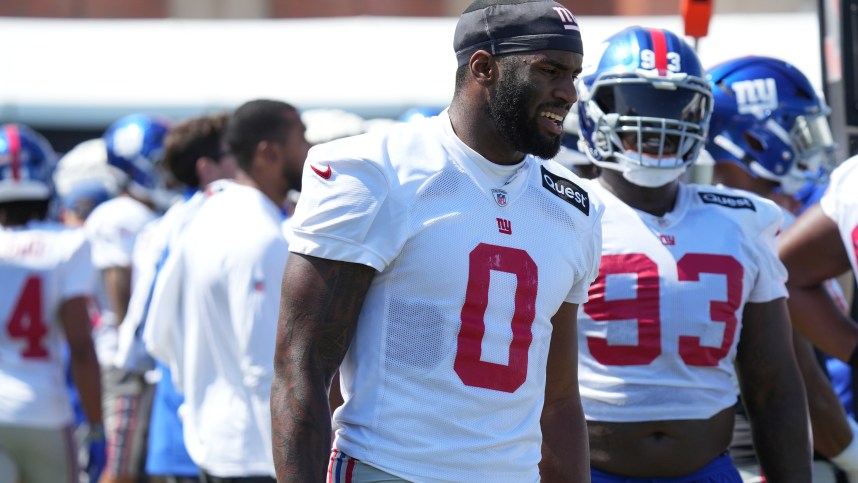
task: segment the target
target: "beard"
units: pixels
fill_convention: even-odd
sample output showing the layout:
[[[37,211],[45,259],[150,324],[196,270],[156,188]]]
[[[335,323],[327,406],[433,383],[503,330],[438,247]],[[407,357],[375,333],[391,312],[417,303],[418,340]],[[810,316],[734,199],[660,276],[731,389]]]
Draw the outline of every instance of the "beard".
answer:
[[[537,88],[521,75],[521,67],[508,62],[508,73],[501,77],[494,92],[490,94],[486,110],[496,129],[500,135],[513,150],[537,156],[544,159],[550,159],[556,156],[561,145],[561,136],[547,136],[540,131],[536,120],[527,116],[532,99],[537,97]]]

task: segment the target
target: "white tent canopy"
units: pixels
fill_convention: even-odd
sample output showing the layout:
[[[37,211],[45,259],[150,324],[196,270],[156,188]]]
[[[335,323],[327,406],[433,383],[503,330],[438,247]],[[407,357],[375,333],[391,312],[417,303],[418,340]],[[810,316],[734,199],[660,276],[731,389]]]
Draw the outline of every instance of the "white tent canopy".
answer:
[[[157,112],[178,118],[206,111],[230,108],[255,97],[281,98],[303,109],[326,107],[344,108],[368,117],[395,116],[412,106],[446,106],[451,96],[456,65],[451,44],[456,18],[353,17],[326,19],[260,20],[64,20],[0,18],[0,44],[4,45],[4,68],[0,80],[0,122],[14,121],[49,127],[102,127],[124,113],[134,111]],[[822,83],[817,14],[811,13],[751,15],[715,15],[708,36],[699,43],[699,54],[705,66],[740,55],[753,54],[780,57],[797,65],[821,91]],[[682,21],[680,17],[579,17],[587,56],[602,39],[630,25],[667,28],[682,34]]]

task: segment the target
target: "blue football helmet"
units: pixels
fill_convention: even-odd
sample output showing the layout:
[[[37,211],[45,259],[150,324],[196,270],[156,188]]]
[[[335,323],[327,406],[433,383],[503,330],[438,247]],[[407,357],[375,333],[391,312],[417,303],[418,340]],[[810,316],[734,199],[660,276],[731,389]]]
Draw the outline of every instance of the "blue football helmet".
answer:
[[[117,168],[124,174],[126,187],[131,193],[153,201],[159,190],[163,190],[164,173],[160,165],[162,159],[164,139],[170,127],[169,122],[165,119],[145,114],[130,114],[119,119],[109,126],[103,136],[107,148],[108,164]]]
[[[789,63],[769,57],[749,56],[726,61],[707,70],[707,79],[712,87],[715,103],[707,148],[717,162],[735,162],[746,168],[754,176],[779,183],[784,193],[793,194],[807,181],[824,178],[833,165],[836,147],[827,118],[830,110],[803,73]]]
[[[12,123],[0,125],[0,202],[34,200],[48,200],[52,194],[52,173],[56,160],[56,155],[51,145],[42,135],[26,125]]]
[[[595,63],[586,65],[578,81],[579,100],[577,104],[580,135],[579,148],[598,166],[625,172],[628,180],[628,170],[644,170],[668,180],[677,178],[697,157],[706,140],[706,134],[712,110],[712,93],[704,78],[704,70],[692,47],[674,33],[666,30],[633,26],[613,35],[600,45],[597,53],[590,57]]]

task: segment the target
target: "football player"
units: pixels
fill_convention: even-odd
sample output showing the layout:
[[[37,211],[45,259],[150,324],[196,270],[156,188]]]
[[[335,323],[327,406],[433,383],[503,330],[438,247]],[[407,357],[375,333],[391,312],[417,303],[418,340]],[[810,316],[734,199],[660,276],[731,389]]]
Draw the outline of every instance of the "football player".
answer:
[[[602,258],[598,277],[590,288],[589,301],[579,309],[579,372],[582,399],[589,430],[593,482],[638,481],[742,481],[728,452],[738,391],[744,397],[760,462],[770,482],[810,482],[811,451],[803,384],[792,350],[785,286],[786,272],[775,251],[775,237],[783,218],[775,203],[749,193],[704,185],[684,184],[679,179],[704,146],[714,100],[699,60],[692,48],[672,31],[632,26],[606,39],[580,78],[579,120],[582,149],[602,170],[593,189],[605,203]]]
[[[858,164],[858,157],[852,157],[841,164],[831,174],[829,185],[820,201],[803,212],[781,236],[779,254],[790,274],[788,282],[790,314],[795,325],[808,339],[827,353],[849,364],[853,371],[858,370],[858,325],[839,306],[826,288],[827,281],[851,269],[854,277],[858,272],[856,257],[858,250]],[[841,456],[854,460],[858,455],[858,445],[850,444]],[[858,479],[850,475],[850,482]]]
[[[131,482],[142,473],[145,461],[145,437],[149,411],[148,403],[152,388],[143,379],[140,373],[119,368],[114,363],[117,347],[118,327],[125,317],[133,284],[132,258],[141,228],[156,218],[158,209],[162,209],[170,202],[171,194],[164,186],[164,177],[160,164],[163,141],[170,123],[162,118],[145,114],[132,114],[120,118],[110,125],[103,135],[108,163],[120,177],[120,193],[97,207],[87,219],[84,227],[92,249],[92,260],[97,272],[99,287],[96,294],[101,312],[96,330],[96,342],[104,383],[105,425],[109,449],[108,454],[109,459],[102,478],[102,483]]]
[[[119,170],[108,163],[105,142],[101,137],[81,142],[60,158],[54,171],[53,179],[59,204],[58,219],[69,226],[82,226],[95,207],[118,194],[120,181],[123,175]]]
[[[72,434],[74,421],[69,396],[65,386],[64,343],[68,343],[72,376],[78,389],[89,430],[89,478],[93,481],[104,462],[105,452],[102,418],[100,370],[93,343],[87,302],[92,290],[92,269],[89,246],[82,231],[68,229],[59,224],[45,221],[52,190],[51,176],[55,161],[53,149],[39,133],[22,124],[0,124],[0,278],[3,282],[0,299],[0,482],[78,482],[77,452]]]
[[[576,313],[598,268],[602,206],[580,178],[550,159],[559,152],[564,120],[577,98],[574,81],[581,68],[583,49],[578,25],[570,10],[551,0],[477,0],[467,7],[457,23],[453,41],[458,65],[452,103],[441,114],[313,147],[304,168],[304,191],[293,218],[293,237],[283,285],[271,399],[275,465],[280,481],[589,482],[585,424],[579,399],[576,369]],[[328,391],[338,367],[344,402],[333,414],[335,433],[332,451]]]
[[[185,187],[182,199],[173,204],[163,216],[148,224],[142,229],[139,238],[148,240],[148,243],[138,243],[133,256],[133,262],[136,280],[131,295],[128,312],[119,329],[119,345],[115,362],[121,368],[142,373],[153,368],[154,364],[143,344],[143,335],[148,327],[145,323],[152,295],[152,289],[161,267],[186,226],[207,197],[204,190],[217,180],[234,176],[236,167],[235,158],[223,146],[222,139],[227,116],[223,114],[211,114],[192,118],[171,126],[164,140],[163,164],[177,181]],[[147,380],[158,380],[153,397],[148,439],[146,466],[147,474],[166,478],[172,481],[190,481],[198,477],[199,471],[188,455],[185,447],[178,410],[184,399],[175,389],[169,368],[160,362]],[[179,341],[165,341],[165,345]]]
[[[295,107],[281,101],[261,99],[245,102],[232,113],[227,123],[225,139],[238,167],[234,181],[222,180],[207,189],[207,198],[181,232],[181,239],[172,245],[156,282],[144,335],[154,356],[170,366],[179,391],[184,395],[183,416],[185,443],[192,459],[200,468],[203,481],[274,482],[271,440],[270,392],[280,284],[289,248],[282,232],[282,204],[289,190],[297,186],[309,146],[304,136],[305,128]]]
[[[802,209],[796,195],[801,187],[820,182],[818,177],[829,172],[836,146],[826,117],[830,110],[803,73],[791,64],[779,59],[757,56],[745,56],[720,63],[707,71],[707,79],[713,90],[714,110],[708,135],[707,149],[715,160],[713,182],[747,190],[776,202],[782,207],[786,228],[794,219],[794,213]],[[840,405],[832,384],[821,367],[812,347],[800,334],[794,332],[793,341],[806,387],[816,452],[830,458],[842,468],[854,471],[858,468],[858,460],[851,459],[858,450],[858,439],[851,435],[858,427]],[[731,452],[741,468],[743,455],[748,455],[747,464],[753,469],[756,465],[747,422],[740,404]],[[814,462],[814,483],[835,482],[834,469],[825,461]],[[838,370],[834,374],[847,373],[839,381],[841,386],[849,387],[850,379],[847,366],[844,371]],[[759,470],[750,472],[745,481],[759,481]],[[833,293],[842,295],[836,280],[831,280]],[[828,362],[828,367],[844,364],[836,359]],[[849,448],[850,441],[857,449]]]

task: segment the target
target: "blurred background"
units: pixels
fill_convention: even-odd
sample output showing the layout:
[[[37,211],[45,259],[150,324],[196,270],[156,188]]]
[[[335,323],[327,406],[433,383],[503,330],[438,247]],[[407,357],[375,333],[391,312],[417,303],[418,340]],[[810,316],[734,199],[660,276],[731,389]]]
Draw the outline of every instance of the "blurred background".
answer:
[[[247,100],[261,97],[280,98],[304,110],[323,108],[345,109],[367,118],[397,118],[412,107],[445,107],[451,96],[455,63],[451,42],[456,19],[471,0],[88,0],[0,0],[0,43],[5,47],[0,85],[0,122],[24,122],[44,133],[60,153],[81,141],[100,135],[110,122],[129,112],[151,112],[178,120],[199,113],[230,109]],[[775,56],[796,64],[826,97],[833,108],[832,124],[844,155],[853,154],[858,146],[858,92],[853,46],[858,43],[858,0],[559,0],[579,18],[586,51],[593,52],[601,40],[631,24],[664,28],[688,34],[683,11],[705,5],[712,13],[703,35],[689,36],[706,68],[723,60],[747,54]]]
[[[124,0],[120,2],[112,0],[2,0],[0,4],[0,16],[72,18],[222,18],[281,18],[330,17],[364,15],[399,16],[444,16],[457,17],[472,0],[320,0],[308,1],[286,0]],[[577,15],[667,15],[679,13],[679,3],[675,0],[601,0],[597,2],[586,0],[560,1]],[[718,0],[713,3],[715,13],[816,11],[816,0]]]

